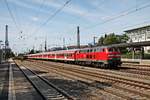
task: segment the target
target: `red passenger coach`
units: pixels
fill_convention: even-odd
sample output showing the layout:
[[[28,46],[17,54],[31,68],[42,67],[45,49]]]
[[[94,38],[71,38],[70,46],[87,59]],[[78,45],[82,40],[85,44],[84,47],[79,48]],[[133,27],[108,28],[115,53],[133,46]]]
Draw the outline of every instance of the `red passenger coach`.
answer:
[[[77,50],[61,50],[59,51],[46,52],[40,53],[27,55],[27,58],[32,59],[44,59],[49,60],[47,59],[52,60],[69,61],[75,61],[75,51]]]
[[[76,50],[62,50],[60,51],[54,51],[53,54],[55,54],[55,60],[69,61],[75,61],[75,54]]]
[[[116,67],[120,65],[121,65],[121,58],[119,50],[116,48],[111,47],[107,46],[103,46],[101,47],[97,47],[81,49],[69,50],[64,50],[48,52],[33,54],[27,55],[27,58],[32,59],[38,59],[53,60],[57,61],[70,62],[78,64],[87,65],[87,64],[99,66],[104,67]]]

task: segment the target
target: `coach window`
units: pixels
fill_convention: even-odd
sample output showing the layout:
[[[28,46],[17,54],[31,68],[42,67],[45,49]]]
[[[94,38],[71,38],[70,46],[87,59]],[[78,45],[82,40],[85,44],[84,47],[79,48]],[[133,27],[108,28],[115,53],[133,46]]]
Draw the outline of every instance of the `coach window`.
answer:
[[[98,47],[96,50],[97,52],[100,51]]]
[[[92,52],[92,49],[90,49],[90,52]]]
[[[102,51],[105,52],[105,48],[103,48]]]

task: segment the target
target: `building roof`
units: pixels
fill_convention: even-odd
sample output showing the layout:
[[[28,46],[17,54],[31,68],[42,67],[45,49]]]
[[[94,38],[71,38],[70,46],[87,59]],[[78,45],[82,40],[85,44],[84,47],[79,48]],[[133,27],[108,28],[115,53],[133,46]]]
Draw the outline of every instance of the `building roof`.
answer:
[[[150,25],[146,25],[144,26],[135,28],[127,30],[123,31],[125,32],[128,32],[140,29],[148,27],[150,27]]]
[[[116,48],[121,47],[135,47],[146,46],[150,46],[150,41],[143,41],[141,42],[136,42],[126,43],[114,44],[107,46],[110,47],[118,47]]]

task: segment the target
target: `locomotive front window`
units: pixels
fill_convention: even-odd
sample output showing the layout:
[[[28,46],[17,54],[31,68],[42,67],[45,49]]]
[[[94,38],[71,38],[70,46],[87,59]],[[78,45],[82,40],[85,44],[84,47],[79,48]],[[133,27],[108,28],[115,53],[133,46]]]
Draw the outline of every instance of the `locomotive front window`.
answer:
[[[112,48],[115,50],[113,51],[118,51],[118,49],[116,48]]]
[[[113,52],[113,48],[108,48],[109,53],[110,52]]]
[[[116,48],[114,48],[114,51],[119,52],[120,52],[120,50]]]
[[[103,47],[102,51],[105,52],[105,49]]]
[[[115,48],[108,48],[108,51],[111,52],[119,52],[119,49]]]

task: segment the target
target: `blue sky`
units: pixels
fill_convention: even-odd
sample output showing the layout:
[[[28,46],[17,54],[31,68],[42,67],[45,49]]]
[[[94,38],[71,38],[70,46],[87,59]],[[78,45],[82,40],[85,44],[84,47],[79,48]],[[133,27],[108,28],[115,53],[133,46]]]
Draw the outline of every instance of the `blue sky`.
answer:
[[[28,50],[33,48],[33,45],[37,49],[41,48],[41,43],[44,47],[44,41],[46,37],[48,42],[47,44],[49,48],[56,46],[63,46],[63,37],[65,37],[65,45],[76,45],[76,27],[80,25],[81,44],[85,44],[93,42],[93,36],[99,37],[107,33],[111,33],[113,32],[117,34],[122,34],[124,30],[128,29],[132,29],[132,28],[150,24],[150,0],[73,0],[53,18],[46,24],[42,27],[40,27],[46,20],[48,18],[64,4],[68,0],[7,0],[10,9],[12,13],[17,24],[17,28],[16,26],[11,18],[6,5],[5,0],[0,0],[0,40],[4,41],[5,25],[8,24],[9,26],[9,44],[13,51],[18,52],[24,52]],[[146,8],[140,9],[140,8],[147,6]],[[128,15],[127,13],[134,11]],[[115,18],[114,20],[106,21],[112,19]]]

